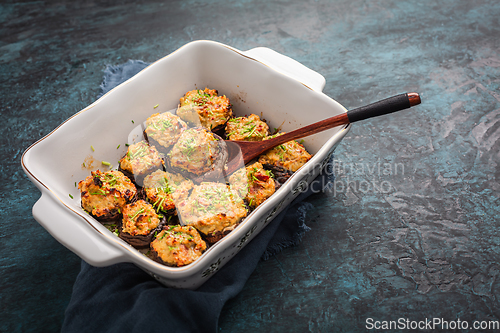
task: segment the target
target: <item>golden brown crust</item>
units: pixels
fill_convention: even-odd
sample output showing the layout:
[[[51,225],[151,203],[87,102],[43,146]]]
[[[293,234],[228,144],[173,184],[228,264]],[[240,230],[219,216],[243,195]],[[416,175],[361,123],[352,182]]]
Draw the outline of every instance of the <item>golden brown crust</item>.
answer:
[[[171,191],[168,185],[167,174],[165,171],[160,170],[156,170],[156,171],[148,175],[144,178],[144,182],[143,186],[147,199],[153,206],[158,213],[160,211],[167,212],[175,210],[175,204],[172,197]]]
[[[138,200],[134,202],[126,205],[125,205],[123,209],[122,228],[121,227],[122,232],[127,233],[133,236],[142,235],[148,235],[160,224],[160,220],[154,209],[151,204],[143,200]]]
[[[260,118],[260,117],[252,113],[249,117],[240,117],[231,119],[227,122],[225,130],[226,132],[226,137],[230,140],[259,141],[263,140],[269,134],[269,126],[264,122]]]
[[[312,156],[307,152],[303,145],[294,140],[292,140],[267,151],[259,157],[258,161],[262,164],[268,164],[285,168],[294,172],[298,170],[304,164],[311,159]],[[265,138],[265,140],[284,134],[284,132],[282,133],[276,134]]]
[[[251,165],[236,171],[229,179],[231,189],[235,191],[240,197],[245,199],[249,207],[253,209],[257,207],[273,194],[275,193],[276,187],[272,172],[264,169],[262,165],[258,162],[256,162]]]
[[[217,231],[222,232],[227,228],[236,225],[247,215],[247,211],[241,198],[232,191],[226,184],[205,182],[195,186],[190,196],[177,204],[178,213],[183,224],[192,226],[205,235],[209,235]]]
[[[178,139],[183,131],[187,129],[187,124],[177,116],[169,112],[159,114],[159,113],[151,115],[146,121],[146,128],[144,132],[150,144],[154,146],[158,149],[162,149],[165,151],[169,150],[175,143]]]
[[[168,159],[171,167],[186,171],[196,175],[201,175],[214,170],[217,159],[219,155],[219,145],[214,135],[204,128],[200,127],[188,129],[182,133],[179,139],[168,155]]]
[[[119,162],[119,170],[131,178],[132,181],[141,186],[142,180],[147,174],[159,169],[164,169],[164,163],[160,154],[154,146],[150,146],[146,141],[141,141],[129,146],[127,152]]]
[[[195,261],[206,250],[207,246],[205,242],[201,239],[200,235],[196,229],[190,226],[183,226],[178,225],[174,226],[168,226],[163,229],[150,244],[151,253],[153,258],[161,263],[171,266],[175,266],[179,267],[187,265]]]
[[[232,106],[229,100],[226,96],[218,96],[217,90],[206,88],[203,90],[198,89],[189,91],[180,99],[180,103],[177,111],[177,115],[187,122],[195,122],[193,118],[196,113],[202,126],[210,130],[226,123],[232,116]]]
[[[248,179],[248,185],[249,183],[248,192],[246,197],[249,207],[254,208],[258,206],[262,203],[273,194],[275,193],[275,182],[270,171],[264,170],[262,165],[258,162],[257,162],[247,167],[246,168]]]
[[[177,202],[186,198],[187,198],[194,185],[191,180],[184,177],[180,174],[175,174],[167,172],[166,171],[166,175],[168,183],[174,202]]]
[[[193,185],[192,181],[186,179],[180,175],[173,174],[160,170],[158,170],[145,177],[144,182],[144,189],[147,199],[153,206],[157,212],[160,211],[170,214],[176,214],[175,207],[175,202],[187,197]]]
[[[113,170],[103,172],[97,170],[91,172],[91,175],[79,182],[78,187],[81,193],[81,204],[83,209],[100,221],[110,221],[118,219],[121,215],[123,207],[136,195],[137,190],[134,184],[121,172]]]

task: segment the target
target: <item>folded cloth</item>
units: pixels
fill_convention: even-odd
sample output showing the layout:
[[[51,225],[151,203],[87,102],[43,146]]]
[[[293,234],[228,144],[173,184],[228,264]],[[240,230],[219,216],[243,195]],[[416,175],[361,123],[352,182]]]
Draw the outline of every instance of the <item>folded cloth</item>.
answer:
[[[197,290],[189,290],[169,288],[162,285],[136,266],[129,263],[121,263],[106,267],[96,268],[82,261],[81,270],[75,282],[71,299],[65,313],[62,332],[130,332],[134,331],[155,332],[165,331],[172,332],[216,332],[218,328],[218,320],[224,304],[239,293],[261,259],[267,259],[285,248],[299,243],[304,233],[310,229],[305,224],[307,209],[311,208],[311,204],[303,200],[322,189],[309,187],[305,190],[232,259]],[[100,96],[137,73],[149,64],[130,60],[126,64],[106,68]],[[332,172],[322,172],[314,184],[333,184]],[[332,163],[326,165],[331,167]]]

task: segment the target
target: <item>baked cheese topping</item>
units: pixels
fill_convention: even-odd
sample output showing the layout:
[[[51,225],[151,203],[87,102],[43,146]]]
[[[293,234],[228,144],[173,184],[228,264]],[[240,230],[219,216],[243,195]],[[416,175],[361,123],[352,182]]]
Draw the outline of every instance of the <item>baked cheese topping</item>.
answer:
[[[231,189],[237,193],[241,198],[245,198],[249,207],[255,208],[261,204],[275,192],[275,184],[272,173],[271,171],[265,170],[260,162],[255,162],[255,163],[243,169],[238,170],[230,176],[229,180]]]
[[[303,145],[294,140],[292,140],[267,151],[259,157],[258,161],[262,164],[270,164],[275,166],[279,166],[291,171],[295,172],[303,165],[313,157],[307,152]],[[266,140],[286,133],[282,132],[265,138],[263,139]]]
[[[175,174],[166,172],[166,176],[168,181],[168,185],[170,189],[173,200],[177,202],[186,198],[189,194],[194,185],[192,181],[183,177],[183,176],[179,174]]]
[[[179,215],[183,224],[193,226],[205,235],[209,235],[216,231],[222,232],[225,228],[238,224],[247,214],[243,201],[236,195],[231,190],[226,184],[220,183],[204,182],[194,188],[190,196],[186,199],[178,203],[177,207]]]
[[[145,132],[147,136],[154,139],[157,143],[165,148],[170,148],[178,139],[183,131],[187,128],[187,124],[177,116],[169,112],[165,112],[160,114],[158,113],[151,115],[146,121],[146,127]]]
[[[205,174],[213,169],[218,153],[218,142],[212,133],[205,129],[200,127],[195,128],[190,128],[182,133],[178,141],[173,147],[168,155],[171,166],[199,175]]]
[[[198,114],[199,120],[202,126],[210,130],[218,126],[226,123],[232,116],[232,107],[229,100],[226,96],[218,96],[217,90],[205,88],[204,90],[197,89],[187,92],[180,100],[179,107],[176,114],[186,121],[194,122],[192,118],[194,113]]]
[[[142,199],[124,206],[123,211],[122,227],[122,231],[127,233],[131,235],[146,235],[150,234],[152,230],[159,226],[160,220],[154,209],[152,205]]]
[[[229,186],[232,192],[240,199],[245,199],[247,195],[249,186],[247,173],[247,169],[242,167],[237,170],[232,174],[230,175],[229,180]]]
[[[166,212],[175,208],[175,201],[180,200],[187,197],[189,191],[193,186],[192,181],[186,179],[180,175],[173,174],[160,170],[158,170],[145,177],[144,182],[144,188],[148,199],[153,206],[158,211],[164,211]]]
[[[268,125],[264,122],[260,120],[259,116],[252,114],[248,117],[239,117],[231,119],[227,122],[225,132],[226,130],[226,135],[229,140],[258,141],[262,140],[269,135],[269,129]]]
[[[264,170],[262,164],[257,162],[245,168],[246,169],[248,180],[248,191],[246,197],[248,204],[251,208],[255,208],[261,204],[275,192],[275,184],[271,171]]]
[[[78,183],[78,187],[81,192],[82,207],[88,212],[97,217],[104,217],[121,213],[123,207],[134,197],[137,192],[135,185],[121,172],[114,170],[103,172],[97,170],[91,172],[91,175]]]
[[[161,156],[155,147],[148,145],[148,143],[144,141],[140,141],[140,142],[130,145],[126,154],[119,162],[121,169],[125,170],[135,176],[139,176],[147,174],[149,171],[162,168],[163,162]]]
[[[168,211],[174,209],[175,205],[172,196],[172,192],[169,186],[166,171],[158,170],[145,177],[143,186],[147,197],[149,201],[153,206],[157,212],[162,211]]]
[[[161,231],[151,243],[150,247],[162,261],[172,266],[184,266],[191,263],[201,256],[207,247],[206,243],[201,239],[200,235],[196,229],[190,226],[178,226],[171,226]]]

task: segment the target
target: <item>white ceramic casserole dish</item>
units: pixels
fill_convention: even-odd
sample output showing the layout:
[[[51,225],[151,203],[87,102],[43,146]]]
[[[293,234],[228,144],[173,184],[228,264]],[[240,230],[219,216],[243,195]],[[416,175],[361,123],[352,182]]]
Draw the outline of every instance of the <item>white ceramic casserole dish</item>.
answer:
[[[314,157],[296,172],[276,193],[257,208],[232,232],[206,251],[196,262],[183,267],[167,267],[151,260],[115,235],[80,208],[80,192],[75,184],[89,175],[91,170],[104,169],[99,161],[105,160],[116,164],[126,151],[125,143],[131,131],[153,113],[175,109],[185,92],[193,89],[209,87],[229,97],[236,117],[252,113],[264,116],[271,128],[281,126],[281,131],[288,131],[345,112],[345,108],[321,92],[326,81],[322,76],[291,59],[267,48],[259,48],[243,51],[213,41],[194,41],[152,64],[137,75],[110,91],[101,98],[64,122],[49,134],[29,147],[22,156],[23,170],[42,193],[33,208],[34,218],[57,240],[93,266],[105,266],[121,262],[133,262],[166,286],[195,289],[201,285],[241,249],[281,211],[316,177],[348,130],[349,126],[336,128],[305,138],[304,146]]]

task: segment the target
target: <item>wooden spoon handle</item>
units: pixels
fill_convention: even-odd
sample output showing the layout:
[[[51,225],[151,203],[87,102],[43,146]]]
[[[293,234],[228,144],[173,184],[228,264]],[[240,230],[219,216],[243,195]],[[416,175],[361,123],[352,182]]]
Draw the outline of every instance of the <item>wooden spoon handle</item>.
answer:
[[[347,114],[350,123],[351,123],[369,118],[387,114],[409,108],[415,105],[420,104],[420,96],[416,93],[406,93],[397,95],[371,104],[348,111]]]
[[[404,93],[355,109],[351,110],[346,113],[335,116],[312,124],[284,134],[272,139],[262,141],[264,146],[271,148],[283,143],[301,138],[327,130],[337,126],[347,124],[369,118],[387,114],[409,108],[416,105],[420,104],[421,100],[417,93]]]

